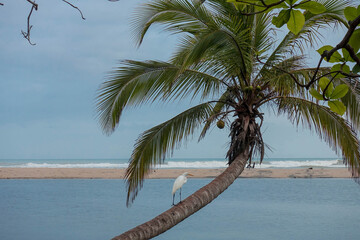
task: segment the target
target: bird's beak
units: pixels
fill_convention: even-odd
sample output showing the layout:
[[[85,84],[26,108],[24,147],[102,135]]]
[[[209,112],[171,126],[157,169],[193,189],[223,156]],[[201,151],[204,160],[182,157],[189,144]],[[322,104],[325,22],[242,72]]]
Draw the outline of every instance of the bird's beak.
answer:
[[[188,174],[188,176],[195,176],[192,174]]]

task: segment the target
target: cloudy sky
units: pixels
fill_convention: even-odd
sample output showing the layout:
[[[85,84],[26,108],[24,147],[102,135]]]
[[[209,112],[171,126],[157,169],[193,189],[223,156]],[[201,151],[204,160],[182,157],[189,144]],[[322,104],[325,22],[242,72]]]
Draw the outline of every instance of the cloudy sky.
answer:
[[[36,45],[32,46],[22,37],[21,30],[26,30],[26,20],[31,7],[25,0],[1,0],[4,5],[0,7],[0,159],[67,158],[129,158],[134,142],[141,132],[169,118],[190,104],[186,102],[173,105],[149,106],[128,110],[124,114],[119,127],[111,136],[104,135],[97,121],[94,103],[97,89],[105,79],[107,73],[123,59],[132,59],[141,60],[148,59],[167,60],[176,43],[176,37],[160,32],[158,28],[151,30],[141,48],[136,48],[131,32],[130,19],[136,8],[143,0],[122,0],[114,3],[104,0],[81,0],[73,2],[82,10],[86,20],[82,20],[78,11],[59,0],[39,0],[39,10],[33,13],[31,20],[32,25],[31,38]],[[336,157],[334,152],[314,134],[301,128],[293,127],[286,118],[267,113],[263,129],[265,142],[273,148],[273,152],[267,151],[267,157]],[[213,158],[225,157],[228,140],[228,131],[215,129],[199,144],[196,137],[174,153],[174,158],[190,158],[194,157]],[[332,41],[339,39],[335,32],[329,31]]]

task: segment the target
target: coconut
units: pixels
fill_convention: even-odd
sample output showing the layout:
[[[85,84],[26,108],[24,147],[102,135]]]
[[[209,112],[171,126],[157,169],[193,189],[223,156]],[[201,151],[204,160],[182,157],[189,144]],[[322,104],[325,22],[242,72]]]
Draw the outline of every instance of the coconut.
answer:
[[[224,121],[220,120],[217,122],[217,126],[219,129],[223,129],[225,125]]]

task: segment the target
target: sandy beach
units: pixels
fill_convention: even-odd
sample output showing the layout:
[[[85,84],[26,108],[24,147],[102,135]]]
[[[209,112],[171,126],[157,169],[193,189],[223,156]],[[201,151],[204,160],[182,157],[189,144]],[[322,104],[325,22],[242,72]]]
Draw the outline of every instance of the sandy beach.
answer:
[[[0,168],[0,179],[123,179],[125,174],[125,169],[113,169],[91,168]],[[243,178],[351,178],[351,173],[345,168],[316,168],[310,169],[306,168],[304,169],[245,169],[240,177]],[[184,172],[188,172],[194,175],[193,178],[213,178],[220,174],[225,169],[159,169],[153,171],[147,178],[152,179],[175,178]]]

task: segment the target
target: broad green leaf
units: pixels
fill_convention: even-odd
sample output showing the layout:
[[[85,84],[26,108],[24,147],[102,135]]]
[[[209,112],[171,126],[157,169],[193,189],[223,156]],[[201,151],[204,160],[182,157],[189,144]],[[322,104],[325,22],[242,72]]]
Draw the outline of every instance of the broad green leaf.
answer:
[[[356,64],[353,68],[352,71],[353,73],[358,74],[356,73],[360,72],[360,66]]]
[[[317,51],[320,55],[325,51],[330,51],[333,47],[330,45],[326,45],[322,47],[317,50]]]
[[[296,0],[285,0],[287,4],[288,3],[290,5],[292,5],[296,3],[298,1]]]
[[[290,31],[296,35],[301,31],[305,23],[305,18],[302,12],[298,10],[290,10],[290,17],[288,23],[287,21],[287,26]]]
[[[318,14],[322,13],[326,11],[326,9],[321,3],[313,1],[309,1],[305,0],[301,2],[300,2],[298,6],[294,7],[302,9],[307,10],[314,14]]]
[[[343,57],[345,61],[355,62],[351,57],[348,51],[344,48],[342,48]]]
[[[279,15],[274,17],[273,16],[272,23],[278,28],[279,28],[283,26],[283,25],[289,21],[290,17],[290,11],[291,11],[289,8],[288,10],[284,10],[280,11]]]
[[[337,51],[333,53],[329,61],[326,57],[325,60],[331,63],[340,62],[342,62],[342,56]],[[324,51],[329,51],[334,48],[333,47],[329,45],[326,45],[322,47],[317,50],[317,52],[321,55],[322,55]]]
[[[331,72],[341,71],[342,72],[346,73],[350,73],[350,67],[347,65],[340,64],[336,64],[331,68]],[[336,74],[338,73],[334,73],[330,74],[334,77],[336,76],[337,78],[341,78],[346,77],[346,76],[340,73]]]
[[[327,87],[326,91],[325,96],[328,97],[330,96],[333,90],[334,86],[332,82],[327,78],[325,77],[321,77],[319,81],[319,85],[322,91],[324,91],[326,87]]]
[[[360,29],[356,29],[358,30],[355,30],[349,40],[350,47],[351,46],[354,50],[356,54],[360,48]]]
[[[312,96],[318,100],[324,100],[323,96],[321,96],[323,95],[319,93],[315,88],[311,88],[309,91],[309,92]]]
[[[339,114],[339,115],[343,115],[345,113],[346,109],[345,105],[340,101],[336,100],[334,101],[328,101],[328,105],[332,111]]]
[[[346,7],[344,10],[344,14],[347,20],[350,21],[354,20],[358,15],[357,13],[357,9],[354,7]]]
[[[341,85],[336,86],[331,95],[330,94],[330,99],[339,99],[345,96],[347,93],[349,89],[347,85],[345,84],[339,84]]]

